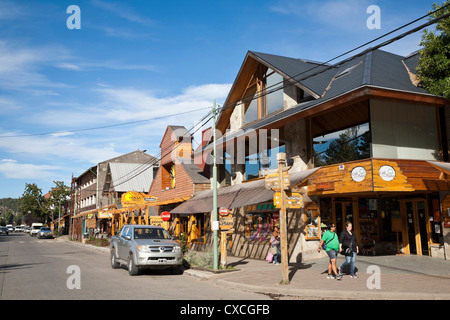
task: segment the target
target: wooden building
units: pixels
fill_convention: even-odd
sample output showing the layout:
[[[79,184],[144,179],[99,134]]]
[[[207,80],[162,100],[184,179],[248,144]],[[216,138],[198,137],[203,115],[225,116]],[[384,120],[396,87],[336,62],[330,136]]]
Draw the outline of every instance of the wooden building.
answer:
[[[303,193],[304,207],[288,210],[288,234],[290,262],[318,258],[317,246],[326,223],[337,223],[340,233],[346,221],[352,221],[362,249],[361,254],[423,254],[445,257],[449,247],[449,179],[449,100],[430,94],[420,86],[415,70],[419,57],[418,53],[405,57],[380,50],[370,50],[333,65],[248,51],[215,125],[222,135],[216,142],[219,149],[218,158],[225,159],[219,166],[221,188],[257,181],[276,169],[276,153],[283,152],[287,153],[289,173],[308,172],[299,180],[291,181],[291,189]],[[236,219],[231,250],[236,255],[263,259],[268,249],[268,233],[277,222],[278,213],[270,200],[231,209]],[[354,150],[341,157],[333,148],[343,148],[348,143]],[[211,153],[211,143],[202,149],[201,153]],[[194,202],[194,198],[186,202],[185,207],[189,211],[189,202]]]

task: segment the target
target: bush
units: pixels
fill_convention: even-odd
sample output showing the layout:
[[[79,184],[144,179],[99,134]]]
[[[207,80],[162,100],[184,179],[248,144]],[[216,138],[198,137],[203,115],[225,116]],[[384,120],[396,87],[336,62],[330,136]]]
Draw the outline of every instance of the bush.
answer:
[[[213,248],[209,248],[207,251],[203,252],[199,252],[191,251],[187,252],[184,256],[184,258],[190,265],[190,266],[209,269],[213,269],[214,265],[214,252]]]

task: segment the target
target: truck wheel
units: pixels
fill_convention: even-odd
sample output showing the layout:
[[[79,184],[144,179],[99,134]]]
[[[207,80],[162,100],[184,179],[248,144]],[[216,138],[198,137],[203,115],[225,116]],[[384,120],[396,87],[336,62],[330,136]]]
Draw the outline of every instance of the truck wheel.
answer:
[[[119,268],[120,265],[119,264],[117,261],[117,259],[113,248],[111,251],[111,266],[114,270],[115,269]]]
[[[178,265],[180,266],[173,267],[172,270],[172,274],[176,274],[180,275],[183,274],[183,269],[182,265]]]
[[[130,254],[128,260],[127,267],[128,265],[128,272],[130,276],[134,276],[138,274],[139,273],[139,269],[135,264],[133,259],[132,254]]]

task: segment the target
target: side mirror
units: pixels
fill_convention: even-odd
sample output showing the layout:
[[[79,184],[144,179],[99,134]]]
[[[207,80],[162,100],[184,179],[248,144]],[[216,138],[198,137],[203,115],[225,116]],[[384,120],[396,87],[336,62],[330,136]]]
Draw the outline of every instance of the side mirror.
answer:
[[[131,240],[131,236],[127,236],[129,235],[123,237],[127,240]]]

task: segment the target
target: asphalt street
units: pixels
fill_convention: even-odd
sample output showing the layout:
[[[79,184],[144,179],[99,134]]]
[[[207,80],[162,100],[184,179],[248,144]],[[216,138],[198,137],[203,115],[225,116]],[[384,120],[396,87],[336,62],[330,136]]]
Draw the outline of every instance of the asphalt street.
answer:
[[[244,292],[218,286],[206,281],[201,281],[187,274],[179,275],[174,275],[169,271],[146,271],[141,275],[131,277],[125,269],[115,269],[110,268],[109,254],[105,251],[93,250],[86,246],[78,246],[67,242],[54,239],[38,239],[22,233],[13,233],[8,236],[0,236],[0,300],[149,300],[270,300],[269,296],[262,294]]]

